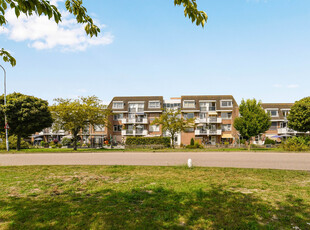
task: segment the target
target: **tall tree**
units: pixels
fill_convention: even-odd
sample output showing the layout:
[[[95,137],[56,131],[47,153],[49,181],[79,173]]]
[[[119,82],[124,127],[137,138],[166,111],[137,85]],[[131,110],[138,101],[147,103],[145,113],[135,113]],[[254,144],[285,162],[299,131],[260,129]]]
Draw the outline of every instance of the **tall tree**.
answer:
[[[163,112],[159,118],[155,118],[155,120],[151,123],[154,125],[161,125],[162,131],[164,134],[166,131],[169,136],[170,134],[172,147],[175,148],[175,138],[176,134],[188,128],[194,127],[195,124],[194,119],[186,119],[182,117],[181,116],[181,111],[179,110],[171,110],[165,109],[167,110],[163,110]]]
[[[257,102],[256,99],[247,99],[246,102],[243,98],[242,100],[239,109],[240,117],[239,117],[234,120],[234,125],[235,129],[239,132],[241,136],[249,141],[250,141],[251,138],[267,131],[270,127],[271,126],[270,117],[261,106],[261,102]]]
[[[289,128],[302,132],[306,132],[310,131],[310,97],[306,97],[294,103],[294,105],[292,106],[288,116],[288,124]]]
[[[4,26],[7,22],[5,15],[8,8],[14,9],[15,14],[18,18],[22,14],[29,16],[34,14],[39,16],[44,15],[58,23],[60,22],[62,16],[58,9],[55,5],[51,4],[49,0],[0,0],[0,26]],[[83,0],[66,0],[65,3],[66,10],[74,16],[77,22],[85,25],[85,31],[90,37],[97,36],[100,31],[99,27],[94,24],[93,20],[87,13],[87,9],[83,5]],[[174,5],[183,5],[184,9],[184,15],[190,19],[194,23],[195,21],[197,26],[201,25],[203,28],[208,18],[206,12],[197,10],[197,5],[196,0],[174,0]],[[4,48],[0,49],[0,54],[5,62],[10,62],[11,66],[16,66],[16,61]]]
[[[73,100],[71,99],[65,99],[59,98],[55,100],[57,103],[50,107],[54,121],[54,126],[53,126],[55,130],[63,129],[72,133],[73,139],[73,144],[74,150],[77,150],[77,146],[78,136],[80,132],[86,129],[90,126],[100,125],[109,127],[109,116],[112,115],[111,111],[104,105],[102,105],[100,100],[94,96],[88,97],[81,97],[78,99]]]
[[[50,111],[49,112],[48,102],[42,99],[31,96],[20,94],[22,93],[15,93],[7,95],[7,107],[4,106],[4,99],[3,94],[0,98],[0,129],[4,129],[4,111],[7,116],[7,120],[10,128],[9,133],[17,135],[17,145],[16,149],[20,150],[21,137],[25,138],[30,136],[30,135],[40,131],[43,129],[51,126],[53,121]]]

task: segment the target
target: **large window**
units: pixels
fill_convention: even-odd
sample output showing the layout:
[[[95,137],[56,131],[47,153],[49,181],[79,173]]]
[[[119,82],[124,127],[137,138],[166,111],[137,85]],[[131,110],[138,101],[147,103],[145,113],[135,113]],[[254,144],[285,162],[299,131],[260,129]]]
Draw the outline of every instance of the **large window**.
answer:
[[[267,110],[267,113],[272,117],[278,117],[278,110]]]
[[[144,112],[144,103],[130,103],[129,106],[129,112],[135,113],[140,112]]]
[[[269,130],[277,130],[278,126],[278,122],[271,122],[271,128],[270,126]]]
[[[223,120],[224,119],[231,119],[232,117],[232,113],[230,112],[222,112],[221,116]]]
[[[283,116],[284,117],[286,118],[288,116],[289,112],[289,110],[282,110]]]
[[[100,132],[104,132],[105,128],[104,125],[94,125],[94,131]]]
[[[120,132],[122,129],[122,125],[114,125],[113,127],[113,131],[116,132]]]
[[[150,125],[149,127],[149,131],[154,132],[159,132],[160,131],[159,128],[160,128],[159,125]]]
[[[232,101],[227,100],[223,100],[222,102],[221,100],[221,107],[232,107],[233,106]]]
[[[114,114],[113,116],[113,120],[118,120],[123,119],[123,114]]]
[[[148,107],[151,108],[160,108],[160,101],[149,101],[149,103]]]
[[[123,109],[124,107],[124,103],[121,101],[115,101],[114,103],[113,101],[113,105],[112,108],[115,109]]]
[[[222,131],[231,131],[231,124],[223,124],[222,127]]]
[[[186,108],[195,108],[195,101],[193,100],[184,100],[183,103],[183,107]]]

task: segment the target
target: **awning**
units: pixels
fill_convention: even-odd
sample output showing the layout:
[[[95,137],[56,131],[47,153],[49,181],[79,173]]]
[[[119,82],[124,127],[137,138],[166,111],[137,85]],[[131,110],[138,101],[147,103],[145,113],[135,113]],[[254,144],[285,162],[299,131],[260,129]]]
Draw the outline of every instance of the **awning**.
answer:
[[[208,112],[209,115],[217,115],[217,112],[213,111]]]
[[[224,134],[223,133],[222,138],[232,138],[234,137],[230,134]]]
[[[33,140],[37,141],[44,140],[40,137],[38,137]]]
[[[203,127],[205,125],[203,124],[198,124],[197,127]]]

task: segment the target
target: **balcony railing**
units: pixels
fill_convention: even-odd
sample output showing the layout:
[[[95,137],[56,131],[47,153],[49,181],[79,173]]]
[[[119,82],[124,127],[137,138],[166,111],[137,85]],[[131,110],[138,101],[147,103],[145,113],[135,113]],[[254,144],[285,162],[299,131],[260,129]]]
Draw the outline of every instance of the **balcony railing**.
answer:
[[[123,136],[127,135],[131,135],[133,136],[137,135],[141,135],[143,136],[148,135],[148,131],[146,130],[141,130],[137,129],[139,130],[122,130],[122,132],[121,132]]]
[[[195,123],[222,123],[222,118],[212,117],[208,117],[210,118],[196,118]]]
[[[200,111],[205,111],[203,112],[210,111],[216,111],[216,107],[214,106],[210,106],[208,107],[200,107]]]
[[[128,112],[129,111],[131,113],[140,113],[144,112],[144,108],[129,108]]]
[[[148,119],[146,118],[134,118],[132,119],[122,119],[122,123],[125,124],[148,124]]]
[[[202,130],[196,129],[195,131],[195,135],[222,135],[222,130]]]
[[[278,134],[295,134],[298,132],[292,129],[290,129],[286,127],[287,128],[279,128],[278,130]]]

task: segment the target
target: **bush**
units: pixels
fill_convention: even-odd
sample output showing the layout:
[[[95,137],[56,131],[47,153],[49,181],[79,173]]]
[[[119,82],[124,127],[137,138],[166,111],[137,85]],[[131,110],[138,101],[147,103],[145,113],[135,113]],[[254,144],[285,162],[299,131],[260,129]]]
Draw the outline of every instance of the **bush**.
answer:
[[[62,148],[62,144],[57,144],[58,149],[59,148]]]
[[[194,146],[195,142],[193,138],[191,138],[190,145],[193,146]]]
[[[196,143],[195,141],[193,145],[187,145],[186,148],[191,149],[196,149],[201,148],[202,150],[203,147],[200,143],[196,141]]]
[[[266,145],[271,145],[269,144],[274,145],[276,144],[276,141],[271,139],[267,137],[264,143]]]
[[[63,139],[62,137],[61,143],[62,141],[62,145],[66,146],[70,145],[72,141],[71,140],[71,139],[64,137]]]
[[[300,137],[293,137],[288,139],[282,144],[282,148],[287,151],[305,151],[309,150],[308,144],[306,138]]]
[[[170,137],[128,137],[126,140],[126,145],[144,145],[142,146],[149,145],[162,145],[165,147],[170,147]]]
[[[13,136],[9,136],[9,148],[12,149],[16,149],[17,145],[17,136],[15,135],[11,135]],[[22,137],[20,147],[22,149],[28,149],[29,147],[29,145]],[[3,142],[0,143],[0,149],[6,149],[6,142],[4,138],[3,137]]]

